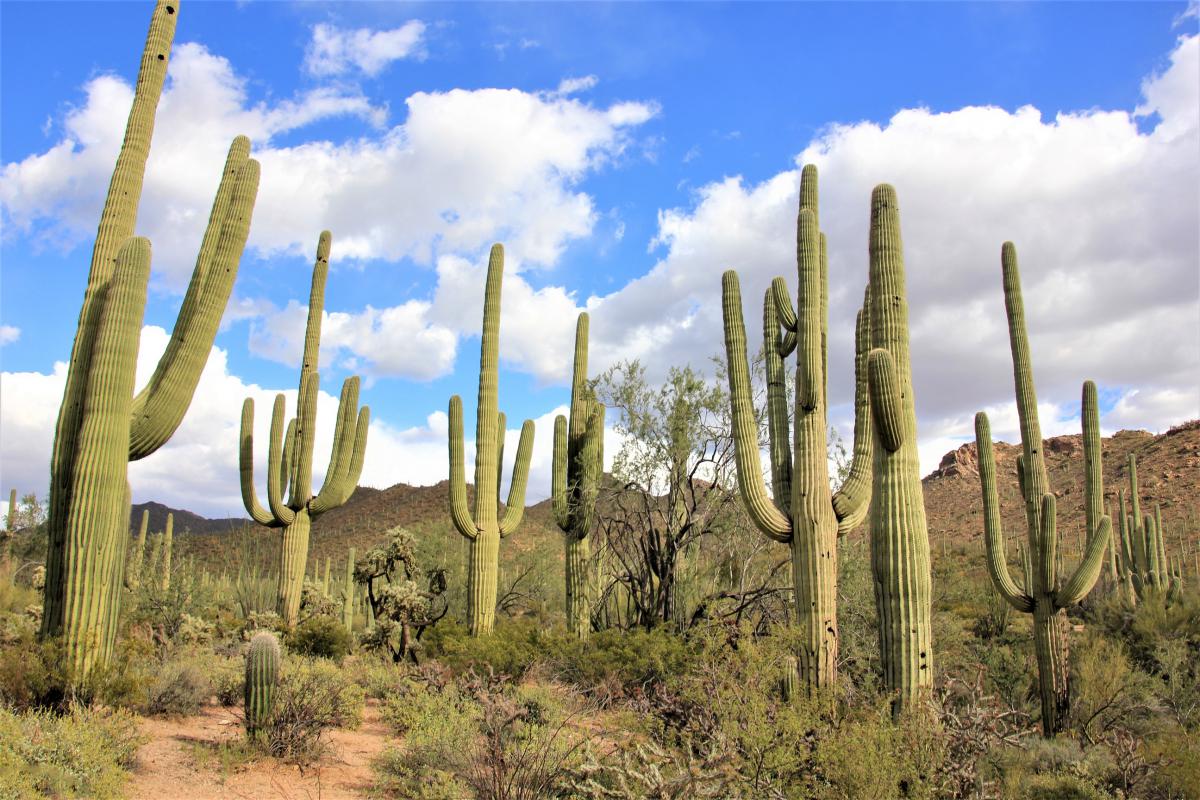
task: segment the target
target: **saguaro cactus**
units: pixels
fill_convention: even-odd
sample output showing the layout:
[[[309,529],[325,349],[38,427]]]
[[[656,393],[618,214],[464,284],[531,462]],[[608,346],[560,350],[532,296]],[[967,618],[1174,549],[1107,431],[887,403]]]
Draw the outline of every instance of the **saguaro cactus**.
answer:
[[[596,500],[603,468],[603,443],[605,406],[597,401],[587,382],[589,316],[581,312],[577,320],[569,423],[566,416],[558,415],[555,421],[552,469],[552,503],[556,524],[564,532],[565,552],[565,604],[568,629],[581,639],[587,639],[591,628],[591,611],[587,573],[590,554],[589,534],[594,520]]]
[[[248,159],[249,141],[241,136],[232,143],[194,270],[170,342],[147,387],[134,397],[134,378],[150,265],[150,242],[133,234],[152,132],[177,16],[178,0],[158,0],[152,16],[124,139],[102,212],[76,337],[73,346],[52,455],[46,585],[42,637],[62,637],[68,662],[78,679],[109,657],[113,643],[126,559],[130,502],[126,463],[152,454],[170,438],[184,416],[202,372],[233,283],[247,235],[259,177],[258,162]]]
[[[1034,644],[1038,665],[1043,735],[1049,738],[1061,731],[1069,715],[1070,695],[1065,609],[1083,598],[1092,588],[1100,573],[1111,530],[1111,519],[1103,513],[1103,481],[1096,387],[1090,380],[1083,384],[1082,417],[1085,468],[1084,501],[1087,542],[1082,559],[1069,579],[1063,582],[1058,574],[1055,498],[1050,491],[1045,467],[1015,246],[1006,242],[1002,249],[1002,266],[1022,447],[1017,463],[1020,488],[1025,504],[1031,573],[1021,589],[1010,578],[1004,552],[990,428],[986,414],[980,411],[974,420],[983,500],[988,569],[995,587],[1017,611],[1032,614]]]
[[[929,543],[920,476],[914,394],[912,384],[904,265],[897,196],[893,186],[881,183],[872,193],[869,244],[871,289],[869,295],[871,349],[868,356],[868,378],[874,436],[870,522],[871,555],[884,686],[896,696],[896,710],[915,700],[921,688],[932,686],[931,579]]]
[[[353,633],[354,609],[354,592],[355,588],[354,577],[355,559],[356,551],[354,547],[350,547],[348,552],[342,596],[342,622],[348,633]]]
[[[1119,528],[1122,545],[1121,568],[1124,579],[1132,588],[1131,600],[1143,600],[1152,593],[1170,592],[1179,579],[1172,572],[1166,550],[1161,519],[1161,508],[1156,504],[1154,516],[1141,514],[1136,456],[1130,452],[1128,456],[1129,500],[1129,515],[1126,514],[1126,497],[1124,492],[1119,493],[1119,507],[1120,511]]]
[[[126,580],[127,588],[134,589],[139,586],[145,558],[145,551],[149,522],[149,510],[144,508],[142,516],[137,539],[131,563],[127,569]]]
[[[281,655],[279,642],[273,634],[267,631],[259,631],[251,640],[246,657],[244,692],[244,717],[247,733],[250,738],[255,738],[268,720],[273,708],[274,694],[279,678]]]
[[[838,631],[836,602],[837,537],[858,525],[866,517],[870,482],[871,441],[865,365],[869,323],[866,307],[860,311],[856,331],[856,371],[854,460],[849,475],[839,491],[831,493],[828,474],[825,355],[827,304],[827,272],[824,239],[818,228],[816,167],[807,164],[802,173],[797,229],[798,305],[793,310],[783,278],[776,278],[764,299],[764,325],[773,497],[766,492],[761,473],[758,424],[753,407],[739,282],[734,270],[723,275],[723,315],[738,478],[741,495],[755,524],[771,539],[790,545],[797,614],[806,637],[797,656],[801,678],[809,688],[833,685],[836,674]],[[797,354],[794,433],[789,435],[783,360],[794,348]]]
[[[534,434],[533,422],[526,419],[522,428],[510,490],[503,519],[498,514],[506,418],[498,410],[498,358],[501,290],[504,265],[503,247],[496,243],[491,250],[486,281],[477,408],[474,516],[468,507],[465,478],[462,409],[461,397],[454,395],[449,402],[450,511],[456,530],[470,541],[468,577],[468,617],[472,636],[491,634],[494,624],[500,539],[512,533],[523,518],[525,492]]]
[[[172,565],[173,543],[173,514],[168,512],[163,537],[163,554],[161,580],[161,587],[163,591],[169,590]]]
[[[359,376],[348,377],[342,386],[331,457],[323,485],[315,497],[312,493],[312,464],[319,380],[317,371],[321,326],[331,235],[327,230],[320,234],[312,280],[296,415],[284,432],[285,398],[281,392],[274,400],[268,451],[268,509],[259,504],[253,481],[253,398],[245,399],[241,419],[240,473],[243,502],[252,519],[264,526],[284,529],[276,611],[289,627],[297,621],[306,568],[311,521],[328,510],[341,506],[354,492],[363,466],[370,414],[367,405],[358,410]],[[284,491],[291,490],[285,503]]]

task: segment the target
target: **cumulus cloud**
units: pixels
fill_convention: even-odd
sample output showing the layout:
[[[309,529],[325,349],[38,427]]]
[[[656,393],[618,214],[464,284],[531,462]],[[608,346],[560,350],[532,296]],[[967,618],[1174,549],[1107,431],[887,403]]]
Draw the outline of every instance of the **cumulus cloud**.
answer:
[[[21,332],[19,327],[0,324],[0,346],[17,341],[20,337]]]
[[[405,123],[383,129],[388,111],[355,90],[323,86],[283,102],[251,104],[244,80],[227,60],[196,44],[181,44],[173,52],[148,164],[138,229],[156,244],[156,268],[171,289],[181,290],[194,258],[229,141],[237,134],[247,134],[264,169],[248,245],[261,255],[308,254],[316,230],[334,230],[334,259],[409,259],[431,266],[440,253],[474,254],[501,237],[526,265],[553,266],[570,240],[589,235],[597,216],[591,197],[576,186],[588,173],[619,159],[631,141],[631,131],[658,112],[652,104],[620,101],[604,109],[564,96],[505,88],[414,93],[406,101]],[[0,190],[7,235],[21,234],[66,248],[82,243],[92,234],[123,133],[132,87],[114,76],[101,76],[87,83],[84,102],[65,117],[63,139],[46,152],[5,165]],[[331,117],[355,117],[366,123],[362,136],[344,141],[312,140],[291,146],[275,146],[274,138]]]
[[[423,38],[426,27],[420,20],[412,20],[397,28],[386,30],[356,29],[352,30],[344,29],[328,24],[317,24],[312,29],[312,38],[305,53],[304,66],[307,72],[316,76],[334,76],[357,70],[369,76],[376,76],[394,61],[410,58],[424,59]]]

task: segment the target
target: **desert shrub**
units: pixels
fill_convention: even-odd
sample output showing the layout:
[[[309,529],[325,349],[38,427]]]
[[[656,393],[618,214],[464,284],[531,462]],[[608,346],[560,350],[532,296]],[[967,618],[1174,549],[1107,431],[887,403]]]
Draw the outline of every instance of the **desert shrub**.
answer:
[[[143,702],[150,671],[144,665],[151,660],[143,642],[128,637],[119,641],[111,663],[95,667],[84,681],[74,681],[59,641],[40,641],[32,631],[26,633],[11,647],[0,648],[0,702],[12,710],[20,711],[35,708],[50,708],[64,711],[73,705],[88,705],[97,702],[116,707],[136,707]]]
[[[587,691],[598,687],[613,686],[628,694],[643,694],[653,685],[663,684],[678,675],[688,673],[699,649],[697,643],[661,628],[648,631],[637,629],[629,631],[608,630],[595,633],[586,644],[564,637],[547,649],[552,666],[558,677]]]
[[[289,650],[297,654],[324,658],[339,662],[350,652],[351,646],[350,636],[340,621],[330,616],[319,615],[309,617],[301,622],[287,635],[285,640]]]
[[[468,749],[478,727],[480,706],[454,684],[437,689],[410,683],[403,694],[386,698],[383,710],[383,718],[404,740],[403,750],[389,749],[374,764],[377,788],[389,796],[420,798],[424,800],[456,800],[467,795],[466,785],[458,777],[466,770]]]
[[[97,800],[123,797],[123,787],[137,750],[143,739],[138,732],[137,719],[125,711],[101,711],[76,708],[66,715],[55,715],[47,712],[33,711],[18,714],[0,706],[0,786],[5,789],[4,797],[26,797],[93,798]]]
[[[224,707],[239,706],[244,701],[245,658],[241,654],[235,656],[211,658],[205,663],[205,672],[217,700]]]
[[[1117,727],[1136,731],[1144,721],[1159,714],[1152,694],[1151,679],[1131,664],[1123,644],[1100,636],[1089,636],[1078,642],[1071,650],[1072,692],[1071,714],[1074,732],[1087,745],[1095,744]]]
[[[274,707],[262,731],[261,740],[266,750],[273,756],[301,764],[318,759],[324,750],[324,735],[329,729],[337,727],[354,728],[361,723],[364,701],[362,690],[347,679],[337,667],[326,660],[290,658],[285,660],[281,682],[275,693]]]
[[[148,687],[142,710],[146,715],[187,716],[196,714],[212,694],[213,687],[201,667],[191,660],[167,662],[160,667],[155,677]]]
[[[905,713],[897,723],[893,723],[887,702],[875,707],[861,707],[817,735],[813,755],[813,768],[817,787],[815,797],[851,800],[936,797],[936,781],[944,756],[944,743],[937,721],[923,709],[917,708]]]
[[[456,621],[445,621],[429,630],[425,642],[428,652],[457,673],[465,673],[471,670],[490,671],[507,675],[518,681],[534,662],[553,649],[548,640],[559,638],[531,621],[499,619],[492,635],[484,637],[471,637],[466,627]]]
[[[687,750],[677,750],[665,747],[652,741],[633,740],[624,742],[611,752],[598,754],[590,748],[585,749],[580,763],[570,768],[564,780],[571,797],[580,800],[642,800],[646,798],[714,800],[752,800],[745,792],[743,785],[728,768],[727,755],[716,743],[699,755]]]
[[[366,697],[386,701],[389,697],[404,692],[415,671],[405,663],[397,664],[379,657],[374,654],[360,654],[343,661],[342,667],[347,677],[363,690]]]

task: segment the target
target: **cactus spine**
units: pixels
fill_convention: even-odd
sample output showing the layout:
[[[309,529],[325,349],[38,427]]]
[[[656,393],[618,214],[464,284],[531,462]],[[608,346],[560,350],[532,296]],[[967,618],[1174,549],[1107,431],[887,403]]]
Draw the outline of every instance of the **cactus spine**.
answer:
[[[173,514],[168,512],[163,539],[163,556],[161,580],[161,587],[164,592],[168,590],[170,585],[173,547]]]
[[[318,357],[331,234],[323,230],[319,238],[312,280],[296,416],[288,425],[284,435],[285,398],[281,392],[274,400],[268,451],[268,508],[258,502],[253,480],[253,398],[244,400],[241,421],[240,471],[243,503],[253,519],[263,526],[284,529],[276,611],[288,626],[296,624],[305,576],[311,521],[328,510],[341,506],[354,492],[363,466],[370,414],[367,405],[358,410],[359,377],[346,378],[342,386],[331,457],[322,487],[314,497],[312,490],[312,465],[317,403],[319,392]],[[285,502],[284,491],[290,490]]]
[[[342,622],[348,633],[353,633],[354,609],[354,572],[356,551],[354,547],[350,547],[348,553],[342,599],[343,604],[342,613]]]
[[[148,385],[134,398],[134,378],[150,265],[150,242],[133,234],[155,117],[176,23],[178,0],[158,0],[153,12],[125,134],[101,216],[57,425],[52,457],[45,602],[41,636],[63,638],[67,662],[77,678],[84,678],[93,666],[107,662],[114,640],[129,537],[129,492],[126,462],[150,455],[170,438],[185,414],[197,384],[230,293],[247,235],[259,177],[258,162],[248,159],[249,140],[238,136],[231,147],[196,263],[170,342]]]
[[[556,524],[564,533],[565,550],[566,616],[568,629],[579,638],[587,639],[591,629],[591,605],[587,570],[590,560],[589,535],[595,515],[596,501],[603,469],[603,443],[605,408],[596,398],[588,385],[587,374],[589,318],[587,313],[580,313],[577,319],[569,422],[562,414],[555,419],[552,470],[552,503]]]
[[[911,372],[904,262],[897,197],[893,186],[884,183],[874,188],[871,199],[869,323],[871,342],[867,369],[874,436],[870,522],[871,555],[878,620],[878,630],[885,687],[894,694],[896,710],[914,701],[923,688],[932,686],[931,593],[930,550],[920,477],[914,395]]]
[[[859,315],[856,333],[856,416],[853,466],[840,491],[831,494],[828,477],[825,356],[824,352],[827,306],[823,238],[818,229],[816,168],[808,164],[802,171],[797,229],[798,307],[793,310],[783,278],[776,278],[764,299],[764,330],[768,395],[768,421],[774,498],[766,492],[761,476],[758,426],[753,407],[738,275],[732,270],[723,275],[723,315],[738,478],[741,495],[754,523],[772,540],[790,545],[797,615],[806,637],[798,655],[800,675],[808,688],[833,685],[836,674],[838,639],[836,599],[837,537],[858,525],[867,515],[871,452],[865,359],[869,323],[865,308]],[[794,432],[789,434],[782,360],[794,349],[797,355]]]
[[[1002,247],[1003,280],[1023,450],[1017,461],[1019,484],[1025,504],[1031,575],[1021,590],[1011,580],[1004,555],[990,426],[985,412],[976,414],[975,425],[983,503],[988,570],[997,589],[1017,611],[1032,614],[1034,643],[1038,665],[1043,735],[1049,739],[1062,730],[1069,716],[1070,694],[1064,609],[1077,602],[1091,590],[1099,575],[1111,531],[1111,519],[1103,514],[1103,480],[1096,386],[1089,380],[1082,385],[1082,420],[1085,468],[1084,501],[1087,542],[1082,559],[1069,579],[1063,582],[1058,574],[1055,498],[1049,487],[1043,452],[1015,247],[1009,242]]]
[[[251,640],[246,659],[244,694],[244,714],[247,733],[250,738],[255,738],[268,721],[273,708],[274,694],[279,678],[281,655],[279,642],[271,632],[259,631]]]
[[[510,490],[503,519],[499,518],[498,511],[505,430],[504,415],[498,411],[498,357],[501,291],[504,265],[503,246],[495,244],[490,253],[485,292],[477,410],[474,516],[468,507],[465,478],[462,409],[461,397],[454,395],[449,403],[450,512],[456,528],[470,543],[468,574],[468,616],[471,634],[477,636],[491,634],[494,624],[500,539],[510,534],[518,527],[524,512],[524,498],[534,434],[534,422],[526,419],[522,428]]]

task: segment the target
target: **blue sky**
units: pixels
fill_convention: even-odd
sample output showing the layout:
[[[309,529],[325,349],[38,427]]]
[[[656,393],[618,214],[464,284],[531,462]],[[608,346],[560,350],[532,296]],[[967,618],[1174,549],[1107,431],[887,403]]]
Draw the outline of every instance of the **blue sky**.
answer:
[[[849,325],[865,274],[865,211],[871,185],[890,180],[900,192],[908,249],[923,466],[969,435],[970,413],[988,407],[998,434],[1012,439],[1011,388],[998,277],[999,242],[1017,240],[1031,299],[1031,333],[1047,432],[1076,432],[1079,382],[1094,377],[1107,397],[1105,426],[1162,428],[1200,414],[1196,221],[1198,165],[1195,8],[1182,3],[412,4],[183,1],[138,224],[157,254],[146,324],[170,330],[228,140],[245,131],[263,163],[263,189],[215,363],[177,440],[131,472],[136,500],[157,499],[212,513],[239,513],[233,442],[241,396],[292,388],[312,252],[321,227],[333,230],[333,249],[322,385],[332,395],[346,375],[363,373],[376,423],[364,483],[435,482],[445,477],[444,408],[450,393],[463,393],[471,421],[478,355],[479,285],[488,243],[505,240],[510,260],[502,343],[501,405],[515,429],[523,416],[540,420],[531,494],[548,490],[549,419],[565,398],[575,312],[593,312],[593,367],[639,356],[657,376],[675,362],[703,366],[720,347],[719,273],[736,266],[751,297],[776,273],[790,276],[797,163],[818,162],[834,267],[846,265],[833,290],[830,392],[833,422],[849,428]],[[0,249],[1,487],[43,493],[58,362],[69,353],[98,209],[123,125],[151,6],[147,3],[38,3],[0,1],[0,191],[4,228]],[[198,466],[190,484],[177,474],[181,457]],[[142,341],[145,356],[158,342],[152,329]],[[1170,339],[1147,349],[1157,330]]]

